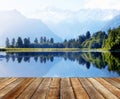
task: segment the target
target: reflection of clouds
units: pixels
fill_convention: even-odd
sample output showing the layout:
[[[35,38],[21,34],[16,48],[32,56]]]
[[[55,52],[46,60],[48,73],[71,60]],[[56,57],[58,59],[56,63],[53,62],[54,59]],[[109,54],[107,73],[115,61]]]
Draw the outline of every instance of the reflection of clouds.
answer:
[[[7,68],[5,63],[4,65],[3,61],[1,64],[0,62],[0,77],[8,76],[8,78],[10,73],[11,75],[11,71],[8,66]]]
[[[2,61],[1,64],[3,65],[0,65],[0,77],[42,77],[49,72],[49,71],[52,67],[53,66],[58,62],[61,60],[56,59],[56,61],[52,62],[48,62],[44,64],[38,63],[40,62],[35,62],[33,57],[32,59],[31,57],[31,61],[30,63],[26,62],[21,62],[19,65],[17,61],[16,61],[13,63],[11,59],[7,64],[6,61]]]

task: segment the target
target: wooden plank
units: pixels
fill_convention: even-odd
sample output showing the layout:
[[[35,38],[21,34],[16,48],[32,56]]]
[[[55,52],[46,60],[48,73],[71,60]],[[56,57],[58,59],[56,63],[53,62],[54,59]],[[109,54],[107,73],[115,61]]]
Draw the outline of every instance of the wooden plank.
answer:
[[[61,81],[61,88],[71,87],[70,79],[68,78],[62,78]]]
[[[120,89],[120,83],[119,83],[115,81],[110,78],[105,78],[106,82],[107,81],[116,87]]]
[[[17,79],[18,78],[9,78],[11,79],[6,79],[6,80],[0,83],[0,89],[1,89],[8,85]]]
[[[96,80],[92,78],[88,78],[88,79],[99,92],[107,99],[119,99],[113,94],[106,88],[102,85]]]
[[[71,83],[69,78],[62,78],[61,83],[61,95],[62,99],[75,99],[75,96],[72,88]]]
[[[97,82],[98,80],[99,82],[100,83],[110,91],[119,98],[120,98],[120,90],[106,81],[104,79],[100,78],[96,78]]]
[[[2,79],[6,79],[4,78],[0,78],[0,83]]]
[[[82,86],[80,82],[77,78],[71,78],[71,81],[75,95],[76,98],[79,99],[89,99],[89,97],[87,93]]]
[[[120,79],[114,78],[109,78],[112,80],[116,82],[120,83]]]
[[[49,91],[46,97],[46,99],[60,99],[60,78],[52,78],[52,82],[51,82]]]
[[[120,78],[115,78],[118,79],[120,82]]]
[[[34,94],[31,98],[32,99],[45,99],[48,92],[51,81],[51,78],[45,78],[40,85]]]
[[[24,91],[20,94],[21,95],[16,98],[19,99],[30,99],[31,97],[34,93],[38,87],[42,80],[42,78],[36,78]]]
[[[24,81],[23,80],[19,87],[15,90],[14,89],[13,93],[10,94],[3,98],[8,99],[14,99],[18,97],[25,89],[27,87],[31,84],[34,79],[35,78],[25,78]]]
[[[50,88],[60,88],[60,80],[62,79],[58,78],[52,78],[52,82],[50,86]]]
[[[59,98],[66,99],[90,99],[88,98],[95,99],[105,99],[103,98],[110,99],[120,99],[120,78],[61,78],[63,79],[57,78],[44,78],[46,79],[40,78],[0,78],[0,98],[5,99],[16,99],[14,98],[23,99],[30,99],[28,98],[37,99],[61,99]]]
[[[3,81],[10,79],[8,78],[0,78],[0,83],[5,82]]]
[[[85,89],[89,95],[90,99],[105,99],[94,87],[86,78],[79,78],[80,81],[82,85]]]
[[[11,94],[15,89],[16,91],[17,87],[23,80],[22,78],[20,79],[21,78],[17,79],[13,82],[11,83],[7,86],[0,90],[0,98],[5,99],[4,97],[8,95],[9,94]]]

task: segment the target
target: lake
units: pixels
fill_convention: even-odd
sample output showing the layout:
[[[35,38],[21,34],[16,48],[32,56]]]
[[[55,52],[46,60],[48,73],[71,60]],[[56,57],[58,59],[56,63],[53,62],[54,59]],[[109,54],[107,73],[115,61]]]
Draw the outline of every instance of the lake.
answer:
[[[14,53],[0,52],[0,77],[120,77],[120,53],[101,52],[23,52]]]

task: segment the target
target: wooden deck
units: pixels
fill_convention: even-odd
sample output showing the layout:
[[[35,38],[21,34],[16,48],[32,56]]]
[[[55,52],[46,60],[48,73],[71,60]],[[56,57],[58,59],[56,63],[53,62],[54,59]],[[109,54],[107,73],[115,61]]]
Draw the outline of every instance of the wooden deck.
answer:
[[[0,99],[120,99],[120,78],[0,78]]]

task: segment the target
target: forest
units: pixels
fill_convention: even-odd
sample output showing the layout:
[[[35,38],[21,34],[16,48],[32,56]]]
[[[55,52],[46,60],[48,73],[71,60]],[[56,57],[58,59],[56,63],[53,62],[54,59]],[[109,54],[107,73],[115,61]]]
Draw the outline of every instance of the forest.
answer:
[[[75,38],[68,40],[66,39],[62,42],[54,42],[54,38],[49,38],[51,39],[44,37],[35,38],[35,39],[32,43],[30,39],[31,38],[27,38],[21,39],[23,38],[19,37],[17,39],[13,38],[10,42],[9,38],[6,38],[5,45],[6,43],[6,48],[105,48],[109,50],[115,50],[120,49],[120,26],[117,28],[109,29],[107,33],[103,31],[99,31],[94,33],[91,35],[90,31],[87,31],[85,35],[82,35],[78,36],[75,40]]]

